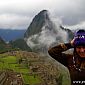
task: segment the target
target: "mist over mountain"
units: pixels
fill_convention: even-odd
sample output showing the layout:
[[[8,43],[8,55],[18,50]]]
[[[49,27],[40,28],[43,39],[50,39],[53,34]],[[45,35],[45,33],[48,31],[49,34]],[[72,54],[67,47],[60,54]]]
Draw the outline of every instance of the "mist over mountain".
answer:
[[[24,36],[24,34],[26,30],[17,30],[5,29],[0,29],[0,35],[3,39],[4,40],[7,42],[8,41],[15,40],[19,38],[23,38]]]
[[[48,47],[52,45],[59,44],[61,41],[61,43],[64,42],[68,42],[71,38],[72,40],[73,34],[71,31],[72,30],[69,30],[61,26],[60,24],[53,22],[50,16],[50,13],[46,10],[42,10],[41,12],[36,15],[33,19],[26,32],[25,33],[24,38],[26,41],[29,47],[30,46],[32,50],[33,48],[33,51],[37,51],[38,52],[42,51],[43,52],[47,52]]]

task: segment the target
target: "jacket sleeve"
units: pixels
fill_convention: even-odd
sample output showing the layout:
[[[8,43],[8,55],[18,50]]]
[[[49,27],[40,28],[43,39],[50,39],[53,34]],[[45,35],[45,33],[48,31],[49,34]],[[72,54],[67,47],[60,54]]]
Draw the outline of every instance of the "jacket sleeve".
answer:
[[[70,43],[63,44],[65,43],[61,44],[49,49],[48,52],[50,56],[58,61],[64,65],[67,66],[67,55],[69,54],[62,53],[65,51],[73,47],[71,45]]]

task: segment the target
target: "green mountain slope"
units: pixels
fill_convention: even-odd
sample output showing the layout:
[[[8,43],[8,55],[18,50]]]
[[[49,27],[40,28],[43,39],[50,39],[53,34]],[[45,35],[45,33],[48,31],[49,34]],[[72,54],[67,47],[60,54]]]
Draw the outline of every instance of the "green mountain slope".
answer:
[[[11,47],[12,46],[6,43],[5,42],[0,36],[0,53],[2,53],[8,51],[12,49]]]
[[[30,51],[31,51],[31,48],[29,47],[28,46],[24,40],[25,39],[18,39],[14,41],[10,41],[10,43],[12,47],[13,48],[17,48],[21,50]]]

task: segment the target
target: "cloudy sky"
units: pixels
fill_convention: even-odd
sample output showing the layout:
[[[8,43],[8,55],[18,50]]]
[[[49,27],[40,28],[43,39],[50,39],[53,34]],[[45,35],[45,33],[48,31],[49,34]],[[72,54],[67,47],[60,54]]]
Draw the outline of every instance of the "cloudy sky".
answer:
[[[38,14],[41,10],[45,9],[49,11],[50,14],[54,20],[59,20],[59,21],[63,26],[71,28],[85,28],[85,5],[84,7],[85,3],[85,0],[0,0],[0,28],[7,29],[7,28],[14,29],[27,29],[27,28],[32,20],[36,14]]]

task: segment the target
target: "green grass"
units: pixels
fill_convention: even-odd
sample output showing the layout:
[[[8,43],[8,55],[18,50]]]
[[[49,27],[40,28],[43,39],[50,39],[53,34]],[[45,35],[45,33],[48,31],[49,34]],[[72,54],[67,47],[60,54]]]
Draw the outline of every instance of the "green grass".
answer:
[[[0,69],[3,69],[3,64],[4,63],[0,62]]]
[[[15,71],[13,72],[18,72],[22,74],[23,80],[25,84],[30,84],[30,85],[39,83],[40,81],[39,77],[37,75],[36,77],[33,75],[29,76],[30,69],[26,67],[28,66],[27,65],[22,63],[20,65],[18,62],[18,58],[14,56],[8,56],[4,57],[1,57],[0,60],[0,70],[4,70],[9,69]],[[1,55],[0,54],[0,56],[1,56]]]
[[[1,62],[2,61],[6,63],[16,63],[17,59],[15,56],[9,56],[1,58]]]
[[[31,76],[27,75],[23,75],[24,81],[26,84],[30,84],[31,85],[36,83],[40,83],[40,79],[35,76],[36,75],[32,76],[34,75]]]

